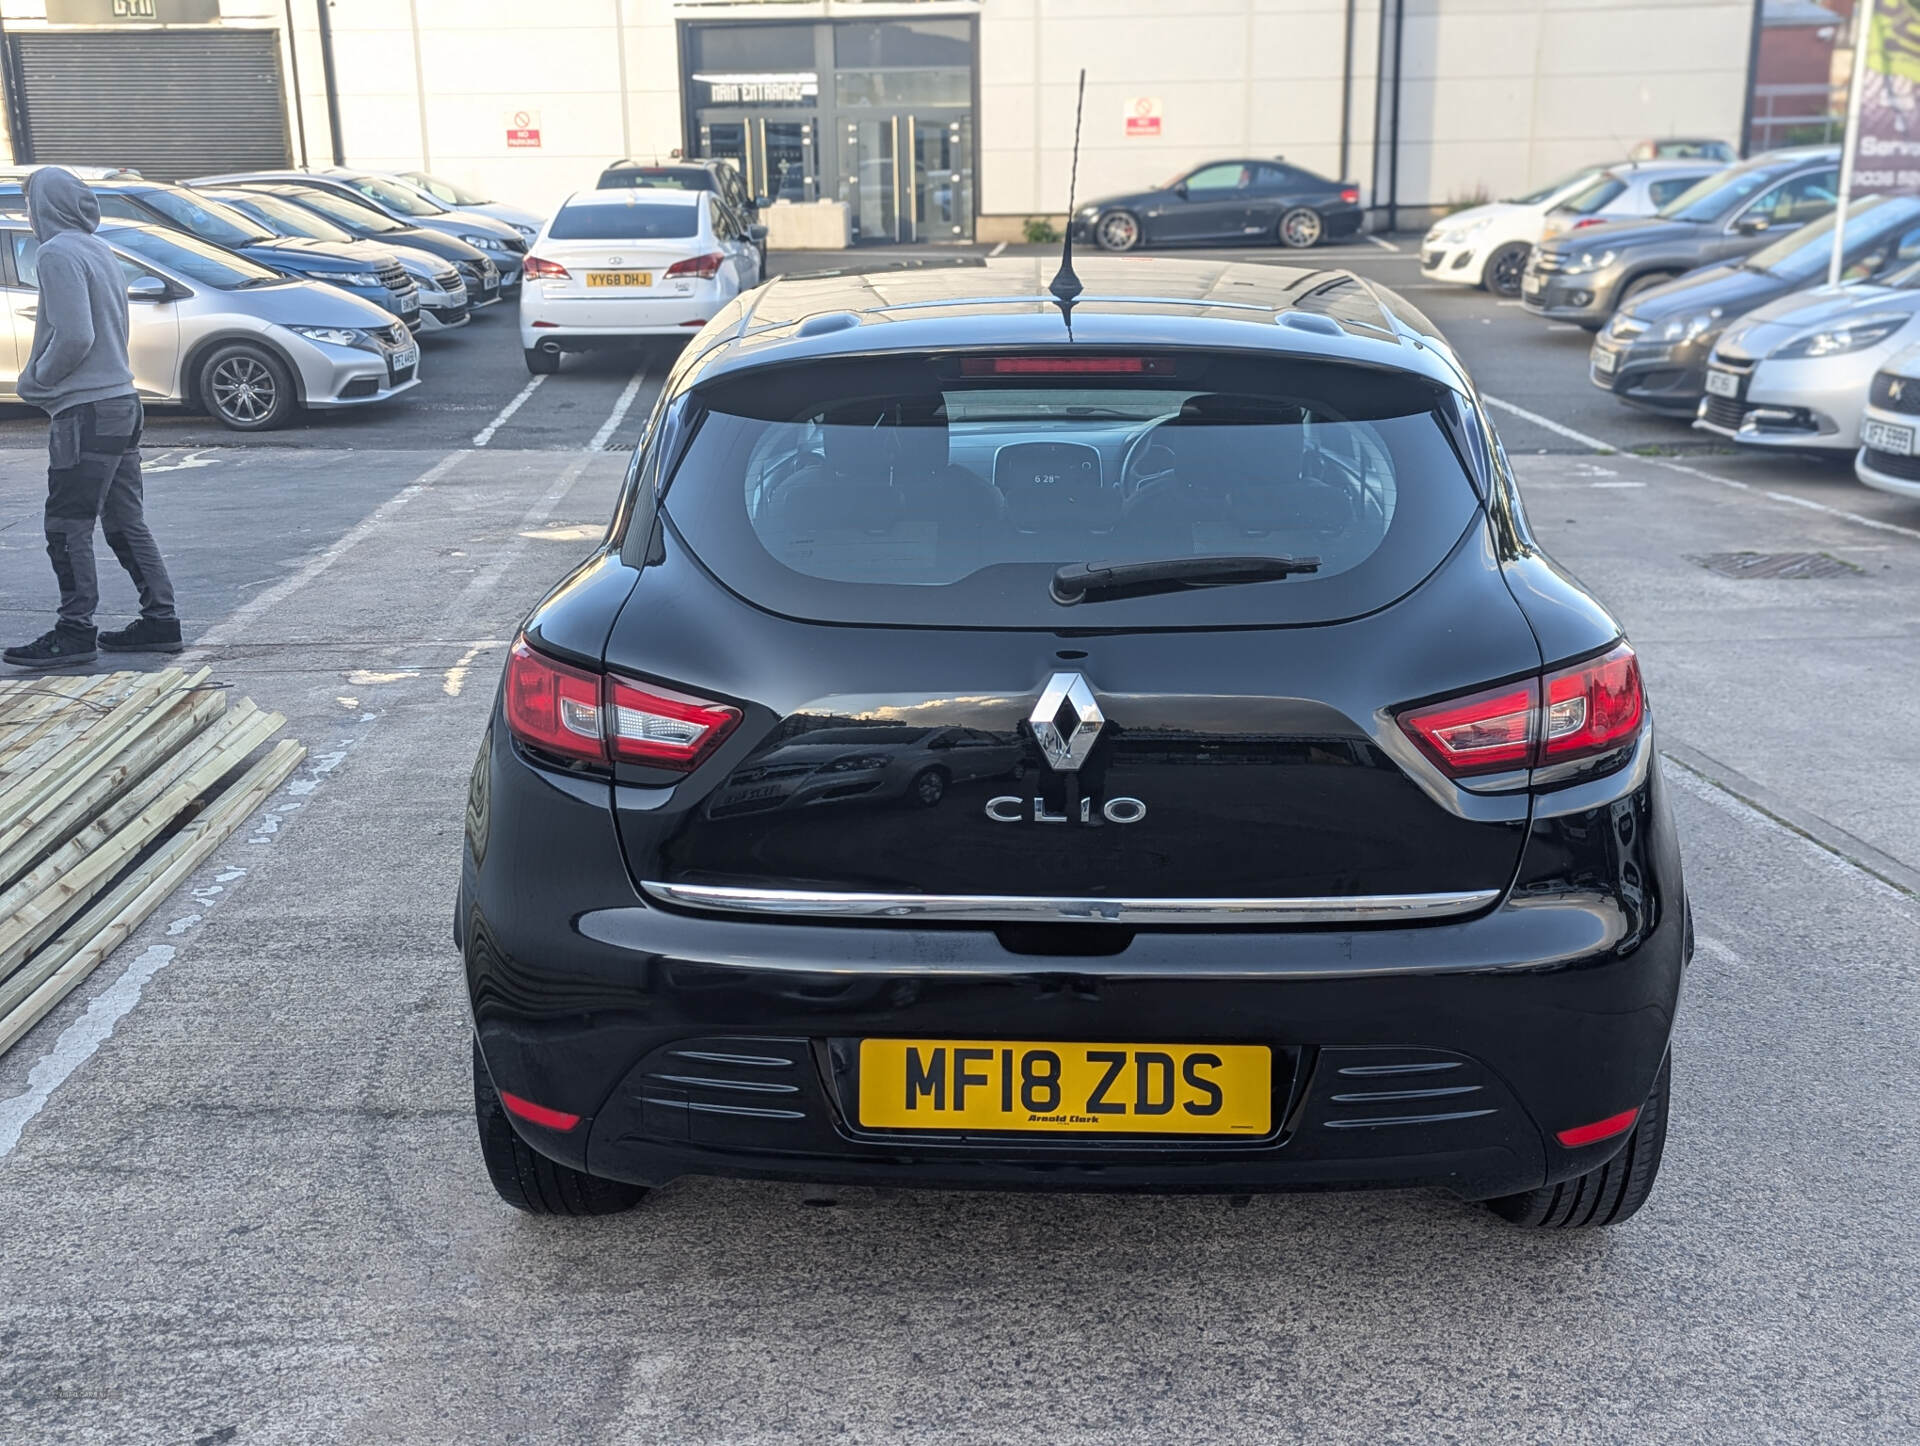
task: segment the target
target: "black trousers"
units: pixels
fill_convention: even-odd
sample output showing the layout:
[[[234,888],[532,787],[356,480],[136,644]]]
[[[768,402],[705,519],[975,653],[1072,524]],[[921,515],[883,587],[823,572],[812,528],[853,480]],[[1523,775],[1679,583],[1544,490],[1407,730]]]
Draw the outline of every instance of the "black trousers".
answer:
[[[175,618],[173,588],[157,545],[145,521],[139,443],[144,420],[143,406],[135,395],[70,406],[50,419],[48,493],[44,519],[47,549],[60,589],[59,622],[66,629],[92,631],[99,598],[93,534],[97,525],[104,531],[106,542],[137,588],[143,617],[166,620]]]

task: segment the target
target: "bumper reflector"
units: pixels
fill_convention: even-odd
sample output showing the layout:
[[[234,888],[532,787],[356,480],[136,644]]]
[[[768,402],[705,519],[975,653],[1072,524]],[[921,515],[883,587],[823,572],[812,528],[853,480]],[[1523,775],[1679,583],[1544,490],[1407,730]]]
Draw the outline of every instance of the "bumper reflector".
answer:
[[[1591,1144],[1623,1134],[1632,1128],[1636,1122],[1639,1111],[1636,1107],[1591,1123],[1558,1132],[1556,1138],[1564,1147],[1575,1148]]]
[[[542,1106],[505,1091],[501,1089],[499,1096],[504,1107],[512,1114],[535,1125],[560,1132],[570,1131],[580,1122],[580,1116]]]

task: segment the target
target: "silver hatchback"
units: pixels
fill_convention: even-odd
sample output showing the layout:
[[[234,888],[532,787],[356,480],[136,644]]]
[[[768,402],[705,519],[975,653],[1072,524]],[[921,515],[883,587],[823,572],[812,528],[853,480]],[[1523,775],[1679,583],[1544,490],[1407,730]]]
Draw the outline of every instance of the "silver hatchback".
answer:
[[[419,349],[406,328],[381,308],[333,286],[295,279],[183,233],[144,224],[108,221],[97,233],[117,253],[127,278],[130,309],[130,350],[136,390],[149,403],[198,406],[235,431],[265,431],[284,425],[300,411],[380,402],[418,384]],[[31,350],[37,306],[37,242],[22,218],[0,218],[0,281],[11,337],[0,345],[0,400],[17,400],[13,388]]]

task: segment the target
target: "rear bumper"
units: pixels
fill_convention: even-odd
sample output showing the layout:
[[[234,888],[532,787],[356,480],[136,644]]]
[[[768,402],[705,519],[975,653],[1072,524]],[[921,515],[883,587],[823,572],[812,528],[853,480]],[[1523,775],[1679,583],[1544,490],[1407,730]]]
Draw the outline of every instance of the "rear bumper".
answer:
[[[731,298],[717,280],[699,279],[685,291],[662,295],[616,296],[548,296],[543,287],[530,287],[519,301],[519,320],[523,347],[530,349],[549,342],[569,349],[615,343],[634,336],[691,336]]]
[[[1474,918],[1415,927],[1121,931],[1110,954],[1033,953],[1034,940],[991,928],[753,921],[684,913],[645,902],[632,887],[613,836],[605,785],[549,776],[502,744],[476,768],[458,920],[476,1037],[497,1086],[582,1119],[565,1134],[515,1122],[533,1148],[593,1174],[654,1185],[684,1174],[948,1186],[1216,1191],[1438,1185],[1472,1198],[1511,1193],[1593,1168],[1623,1141],[1565,1150],[1552,1135],[1640,1104],[1654,1080],[1671,1032],[1687,947],[1678,855],[1656,771],[1614,803],[1541,824],[1505,902]],[[859,1124],[857,1040],[871,1037],[1267,1044],[1274,1052],[1274,1133],[1258,1140],[901,1135]]]

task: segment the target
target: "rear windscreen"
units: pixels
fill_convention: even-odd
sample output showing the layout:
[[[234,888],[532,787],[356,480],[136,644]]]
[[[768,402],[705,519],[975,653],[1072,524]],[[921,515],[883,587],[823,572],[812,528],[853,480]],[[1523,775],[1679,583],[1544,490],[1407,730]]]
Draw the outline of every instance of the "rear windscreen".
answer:
[[[699,214],[696,205],[661,205],[637,201],[631,204],[613,203],[569,204],[552,219],[548,234],[552,240],[622,240],[690,238],[697,234]]]
[[[693,551],[730,588],[773,611],[820,620],[1029,627],[1135,626],[1330,620],[1383,606],[1416,585],[1441,561],[1478,510],[1478,495],[1447,433],[1455,395],[1413,375],[1355,367],[1188,353],[1095,360],[1136,369],[1110,375],[1046,370],[1089,358],[891,358],[754,372],[698,389],[705,411],[667,490],[666,514]],[[1066,565],[1251,556],[1317,560],[1317,571],[1280,580],[1058,604],[1051,595],[1052,573]]]

